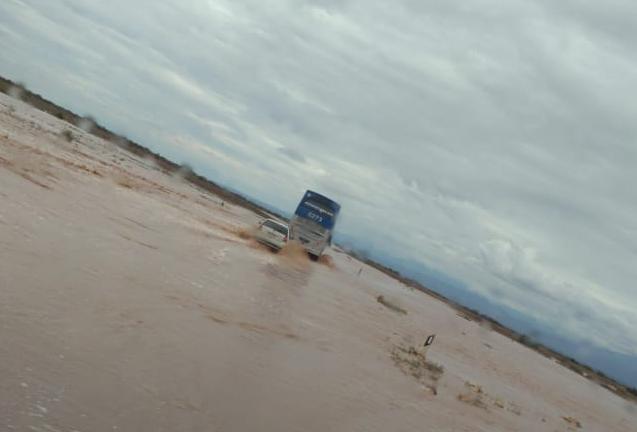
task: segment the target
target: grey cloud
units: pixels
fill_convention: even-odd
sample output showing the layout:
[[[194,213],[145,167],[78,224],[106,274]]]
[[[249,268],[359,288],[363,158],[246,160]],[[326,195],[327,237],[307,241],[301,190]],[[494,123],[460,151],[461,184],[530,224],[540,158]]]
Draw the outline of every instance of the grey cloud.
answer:
[[[296,162],[302,163],[306,162],[306,160],[301,153],[294,149],[289,147],[282,147],[278,149],[278,151],[286,156]]]

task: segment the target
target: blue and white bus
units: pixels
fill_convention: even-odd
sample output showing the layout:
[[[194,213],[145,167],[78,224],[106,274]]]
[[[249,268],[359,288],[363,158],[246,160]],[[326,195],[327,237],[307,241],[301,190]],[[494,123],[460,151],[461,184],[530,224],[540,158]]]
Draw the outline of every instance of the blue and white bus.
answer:
[[[308,190],[304,195],[295,212],[289,224],[289,236],[291,240],[298,241],[306,250],[311,258],[315,260],[322,254],[325,248],[331,244],[333,231],[340,209],[340,205],[334,201],[318,193]]]

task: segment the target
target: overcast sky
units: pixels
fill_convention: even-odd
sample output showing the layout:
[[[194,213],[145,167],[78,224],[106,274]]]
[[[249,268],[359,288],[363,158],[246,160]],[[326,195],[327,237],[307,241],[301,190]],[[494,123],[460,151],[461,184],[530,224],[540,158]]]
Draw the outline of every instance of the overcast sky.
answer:
[[[316,189],[340,201],[344,209],[337,230],[400,258],[415,260],[465,283],[469,289],[505,307],[540,320],[563,336],[579,338],[586,334],[597,345],[618,353],[637,356],[637,97],[637,3],[633,1],[516,0],[500,1],[353,0],[277,1],[251,0],[124,0],[98,1],[1,0],[0,5],[0,73],[81,114],[91,114],[102,123],[179,162],[188,161],[197,171],[290,212],[306,188]]]

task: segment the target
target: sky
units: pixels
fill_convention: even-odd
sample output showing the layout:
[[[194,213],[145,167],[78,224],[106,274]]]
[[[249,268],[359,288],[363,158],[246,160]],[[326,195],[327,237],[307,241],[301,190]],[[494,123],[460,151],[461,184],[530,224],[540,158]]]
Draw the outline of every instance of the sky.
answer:
[[[4,0],[0,1],[0,74],[78,113],[94,116],[100,123],[172,159],[190,164],[197,172],[280,209],[292,211],[305,189],[315,189],[341,202],[342,210],[337,230],[340,237],[417,273],[445,276],[469,296],[477,296],[513,316],[539,324],[544,334],[566,341],[571,351],[579,345],[637,362],[637,168],[637,25],[637,5],[634,1],[516,0],[503,1],[353,0],[168,0],[162,1]],[[637,372],[614,371],[610,362],[605,371],[637,387]]]

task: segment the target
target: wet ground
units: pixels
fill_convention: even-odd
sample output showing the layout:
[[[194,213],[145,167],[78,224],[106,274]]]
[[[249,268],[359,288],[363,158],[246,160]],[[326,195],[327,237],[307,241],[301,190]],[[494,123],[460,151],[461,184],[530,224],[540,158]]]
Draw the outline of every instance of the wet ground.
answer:
[[[448,305],[406,287],[338,251],[330,251],[330,262],[312,263],[294,249],[275,255],[244,235],[258,220],[257,216],[197,189],[112,145],[0,94],[0,430],[67,431],[499,431],[563,431],[580,429],[595,431],[631,431],[637,421],[633,406],[546,358],[457,315]],[[438,334],[424,361],[417,349],[430,333]]]

